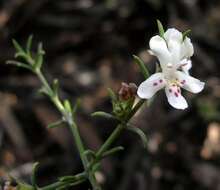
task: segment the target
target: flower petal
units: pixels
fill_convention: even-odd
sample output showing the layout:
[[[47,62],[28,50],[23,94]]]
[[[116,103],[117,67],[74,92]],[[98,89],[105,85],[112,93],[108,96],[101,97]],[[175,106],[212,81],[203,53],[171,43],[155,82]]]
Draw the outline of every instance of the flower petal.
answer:
[[[168,30],[164,33],[164,37],[167,42],[170,42],[168,41],[172,40],[180,42],[182,41],[182,33],[176,29],[174,28],[171,28],[167,29]]]
[[[178,89],[176,88],[172,88],[171,86],[167,86],[165,89],[165,91],[168,101],[170,105],[177,109],[185,109],[189,106],[188,105],[185,99],[181,94],[182,93],[175,91]]]
[[[189,75],[189,71],[192,67],[192,61],[190,60],[186,60],[185,65],[184,63],[181,67],[182,71],[186,74]]]
[[[197,93],[201,92],[204,88],[205,83],[200,81],[200,80],[197,79],[180,71],[177,71],[176,74],[177,78],[180,82],[182,84],[182,88],[183,88],[193,93]]]
[[[177,30],[173,28],[168,29],[166,32],[165,31],[164,37],[168,45],[168,48],[171,54],[172,60],[172,64],[176,64],[180,61],[182,56],[181,54],[182,52],[181,53],[182,47],[182,33]]]
[[[159,60],[161,64],[162,67],[165,63],[166,64],[171,61],[171,56],[169,51],[168,50],[166,42],[163,38],[158,35],[155,36],[150,39],[150,40],[149,44],[150,48],[153,53]]]
[[[162,73],[158,73],[151,75],[148,79],[141,83],[139,87],[138,88],[137,93],[140,98],[147,99],[151,98],[156,92],[165,86],[165,81]]]
[[[184,59],[182,60],[176,65],[176,69],[181,69],[184,73],[189,75],[189,70],[191,69],[192,65],[192,61],[188,59]]]
[[[190,58],[194,53],[194,49],[192,44],[190,38],[186,37],[182,44],[181,51],[182,59],[185,58]]]

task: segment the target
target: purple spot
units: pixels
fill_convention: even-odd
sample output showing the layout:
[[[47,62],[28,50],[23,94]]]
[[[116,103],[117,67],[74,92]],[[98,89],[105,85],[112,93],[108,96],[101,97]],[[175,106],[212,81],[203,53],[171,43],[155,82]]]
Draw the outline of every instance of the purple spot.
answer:
[[[159,83],[155,82],[154,81],[153,86],[157,86],[158,84]]]
[[[182,80],[181,83],[181,84],[185,84],[186,80]]]
[[[180,89],[177,89],[177,92],[180,93]]]
[[[158,81],[161,83],[164,81],[161,79]]]
[[[172,89],[169,89],[169,92],[172,93]]]
[[[177,92],[174,93],[174,94],[177,98],[179,96]]]

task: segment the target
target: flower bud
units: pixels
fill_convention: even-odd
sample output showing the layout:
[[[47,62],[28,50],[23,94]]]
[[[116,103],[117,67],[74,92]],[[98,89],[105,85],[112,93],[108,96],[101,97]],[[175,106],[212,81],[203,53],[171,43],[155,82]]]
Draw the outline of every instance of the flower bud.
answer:
[[[121,87],[118,93],[119,95],[120,100],[128,100],[135,97],[137,91],[137,87],[136,84],[132,83],[126,84],[128,83],[122,82]]]

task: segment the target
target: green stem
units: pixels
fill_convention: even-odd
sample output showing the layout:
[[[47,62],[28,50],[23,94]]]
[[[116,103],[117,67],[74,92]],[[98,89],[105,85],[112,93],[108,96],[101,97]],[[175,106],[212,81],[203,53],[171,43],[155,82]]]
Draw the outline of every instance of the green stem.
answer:
[[[52,96],[53,92],[53,91],[49,84],[42,73],[41,70],[36,70],[35,72],[38,77],[43,85],[45,88],[46,86],[46,88],[51,96]]]
[[[77,126],[73,120],[73,117],[69,117],[69,115],[65,109],[64,109],[63,105],[60,100],[55,94],[53,90],[49,84],[40,70],[38,70],[34,73],[36,73],[43,85],[46,89],[48,92],[48,94],[52,101],[56,106],[66,120],[74,137],[75,143],[80,155],[81,161],[82,159],[83,166],[88,175],[88,178],[93,188],[93,190],[101,190],[101,188],[97,182],[93,172],[88,168],[89,166],[89,164],[87,158],[84,154],[85,150],[82,140],[80,136],[79,131]]]
[[[140,100],[134,107],[122,123],[118,124],[114,131],[112,133],[105,142],[100,148],[97,152],[96,154],[97,160],[101,158],[102,154],[109,149],[112,144],[118,137],[126,126],[127,123],[134,115],[143,104],[146,101],[144,100]]]
[[[105,142],[100,148],[97,152],[96,154],[96,158],[99,159],[101,158],[103,153],[107,150],[108,150],[111,145],[119,135],[120,135],[124,128],[124,125],[122,124],[118,124],[114,131],[111,134]]]
[[[56,106],[63,116],[65,114],[65,110],[60,100],[59,101],[59,97],[56,96],[53,90],[45,78],[41,71],[42,70],[36,70],[36,72],[35,72],[38,77],[45,88],[47,89],[49,97],[50,97],[52,101]]]
[[[85,167],[87,162],[83,154],[85,150],[81,139],[79,133],[78,128],[74,122],[73,123],[69,125],[72,133],[74,137],[76,145],[78,150],[83,163],[84,168]]]
[[[88,174],[88,177],[91,184],[93,188],[93,190],[101,190],[101,188],[97,182],[95,177],[93,173],[89,170],[89,164],[87,159],[84,154],[85,150],[85,149],[81,140],[77,125],[73,122],[71,126],[70,124],[70,128],[74,137],[79,153],[83,164],[84,168]]]
[[[40,190],[53,190],[61,187],[67,184],[68,183],[62,182],[56,182],[54,183],[44,187],[40,188]]]
[[[79,179],[78,181],[72,182],[71,181],[65,182],[57,182],[44,187],[43,188],[39,188],[39,190],[54,190],[60,188],[64,188],[66,189],[68,187],[80,184],[84,182],[86,180],[84,179]]]
[[[134,107],[125,120],[126,123],[132,118],[139,109],[144,103],[146,100],[141,99],[141,100],[138,101],[138,102]]]
[[[52,190],[63,187],[76,185],[81,183],[86,180],[86,174],[87,173],[83,172],[76,175],[72,176],[67,176],[61,177],[60,181],[54,183],[38,189],[41,190]]]

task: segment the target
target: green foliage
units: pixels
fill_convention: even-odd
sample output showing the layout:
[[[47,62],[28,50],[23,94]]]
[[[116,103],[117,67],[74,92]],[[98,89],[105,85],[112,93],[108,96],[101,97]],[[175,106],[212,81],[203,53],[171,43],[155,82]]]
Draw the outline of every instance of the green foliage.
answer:
[[[147,79],[150,75],[150,74],[147,68],[144,63],[138,56],[134,55],[133,56],[135,62],[138,66],[145,79]]]
[[[118,101],[116,100],[118,99],[116,93],[110,88],[106,89],[108,90],[108,94],[111,99],[112,102]]]
[[[33,37],[33,35],[30,35],[28,39],[26,45],[26,49],[27,53],[31,58],[31,52]],[[15,42],[16,42],[16,41],[15,40]]]
[[[98,111],[91,114],[92,117],[102,117],[106,119],[115,120],[117,120],[117,118],[113,115],[109,113],[102,111]]]
[[[19,45],[17,41],[13,39],[12,41],[15,48],[16,49],[15,58],[20,58],[18,57],[26,58],[26,54],[23,48]]]
[[[92,168],[92,170],[94,173],[100,170],[101,170],[101,163],[99,162],[97,163],[95,163]]]
[[[96,157],[95,152],[91,150],[87,150],[83,153],[85,157],[86,156],[88,159],[89,157],[89,160],[97,158]]]
[[[40,43],[38,44],[38,48],[35,56],[33,56],[31,52],[33,36],[31,35],[30,35],[27,41],[26,45],[26,49],[23,49],[21,46],[17,41],[13,39],[12,41],[15,48],[16,49],[15,58],[19,59],[24,60],[25,63],[17,61],[11,61],[11,60],[6,63],[11,64],[18,66],[19,67],[20,67],[31,70],[33,72],[39,72],[43,63],[43,56],[45,53],[44,49],[43,51],[42,43]]]
[[[18,190],[34,190],[36,189],[32,186],[25,183],[19,182],[18,183],[18,184],[16,188]]]
[[[43,57],[45,53],[43,49],[43,47],[42,43],[39,43],[38,46],[36,57],[35,62],[33,66],[35,70],[40,70],[42,66],[43,62]]]
[[[109,97],[110,97],[112,105],[112,113],[108,113],[103,111],[98,111],[91,114],[91,116],[96,117],[102,117],[108,119],[121,121],[128,116],[128,115],[131,111],[134,104],[135,97],[132,97],[127,100],[121,100],[119,97],[112,89],[108,88]]]
[[[54,79],[53,82],[52,87],[54,94],[54,95],[58,97],[59,86],[59,82],[58,79]]]
[[[183,32],[183,38],[182,36],[183,40],[182,38],[183,42],[187,36],[191,33],[191,30],[189,28],[187,31]]]
[[[132,99],[124,100],[119,100],[113,103],[113,113],[119,120],[123,121],[131,111],[134,103],[134,98],[130,98]]]
[[[74,183],[79,180],[85,179],[86,177],[86,173],[81,173],[73,176],[72,175],[70,176],[64,176],[59,178],[59,181],[64,182],[69,182]]]
[[[157,20],[157,23],[159,34],[163,39],[164,37],[164,32],[165,34],[164,28],[161,22],[159,21],[161,20]]]
[[[147,146],[147,138],[144,132],[139,128],[132,126],[127,126],[127,129],[131,131],[132,132],[136,133],[140,138],[142,142],[144,147],[146,148]]]
[[[69,100],[65,99],[67,100],[64,100],[64,106],[65,110],[69,113],[72,113],[73,109],[72,111],[72,106]]]
[[[31,51],[33,37],[31,35],[27,41],[26,45],[26,49],[23,49],[17,41],[13,40],[13,43],[16,50],[15,58],[23,60],[25,62],[14,61],[16,60],[9,61],[6,63],[10,64],[27,69],[31,71],[38,76],[42,84],[42,86],[40,90],[43,94],[47,95],[57,108],[62,115],[62,119],[56,122],[49,125],[48,128],[52,128],[60,126],[61,122],[66,122],[70,128],[73,135],[82,159],[85,166],[85,170],[89,173],[90,176],[90,171],[87,170],[85,163],[87,162],[87,158],[84,158],[83,151],[84,153],[84,148],[78,131],[77,126],[74,120],[74,117],[79,106],[79,100],[73,107],[68,99],[64,100],[65,101],[60,100],[59,93],[59,83],[57,79],[53,80],[52,86],[48,83],[41,70],[43,62],[43,57],[45,53],[42,47],[42,43],[39,42],[37,52],[33,55]],[[31,178],[32,183],[33,187],[24,183],[18,183],[18,188],[22,190],[27,190],[31,189],[35,190],[39,189],[43,190],[66,189],[67,187],[75,185],[82,182],[87,179],[85,177],[77,181],[73,180],[67,183],[59,182],[50,185],[43,188],[38,188],[36,182],[36,175],[35,175],[38,164],[36,163],[33,167],[33,172]],[[91,178],[91,183],[95,184],[94,180]]]
[[[63,126],[64,125],[60,125],[64,123],[64,120],[59,120],[57,121],[52,123],[47,126],[47,128],[51,129],[54,128]]]
[[[125,147],[119,146],[112,148],[102,154],[102,158],[107,157],[116,153],[125,149],[123,148]]]
[[[119,99],[118,95],[109,88],[108,90],[110,98],[111,98],[112,107],[113,111],[112,110],[113,117],[109,116],[112,114],[105,114],[106,117],[107,115],[113,119],[114,118],[115,118],[121,121],[127,116],[132,109],[134,102],[135,98],[133,97],[132,97],[127,100],[123,100]],[[104,113],[101,114],[104,116]]]
[[[139,129],[135,128],[131,129],[126,125],[145,101],[141,100],[135,105],[136,85],[131,83],[127,84],[123,83],[121,90],[117,93],[110,89],[108,89],[109,94],[112,104],[112,113],[108,113],[100,111],[92,113],[92,116],[97,116],[109,119],[117,120],[117,126],[112,133],[97,152],[85,148],[79,132],[78,127],[75,121],[75,116],[80,104],[78,99],[73,107],[71,103],[68,99],[62,100],[59,96],[59,82],[57,79],[53,80],[52,84],[50,85],[42,73],[43,58],[45,53],[43,49],[42,42],[38,44],[37,52],[33,53],[31,50],[32,46],[33,36],[30,36],[27,41],[25,50],[23,49],[17,41],[13,39],[13,44],[16,50],[15,58],[23,61],[12,60],[7,62],[8,64],[12,64],[32,71],[38,77],[42,84],[40,91],[47,96],[54,104],[61,114],[63,118],[49,125],[48,128],[52,128],[60,126],[61,123],[65,122],[70,129],[74,138],[84,169],[82,173],[75,175],[61,177],[57,182],[44,187],[38,187],[36,180],[36,174],[38,163],[34,164],[31,178],[32,186],[25,183],[18,182],[17,190],[64,190],[72,186],[76,185],[85,181],[85,180],[89,180],[94,190],[101,190],[100,186],[97,182],[94,173],[100,169],[101,163],[100,165],[101,159],[114,154],[124,149],[122,146],[110,148],[112,144],[119,136],[124,129],[128,129],[139,135],[143,143],[146,144],[146,138],[143,132]],[[141,59],[137,56],[133,56],[136,62],[145,78],[149,78],[149,74],[148,70]],[[163,28],[160,25],[161,32]]]
[[[32,185],[30,185],[26,183],[22,182],[18,180],[15,180],[17,183],[16,189],[19,190],[38,190],[41,188],[38,188],[36,181],[36,173],[39,163],[34,163],[32,169],[31,181]]]
[[[9,60],[8,62],[7,60],[7,64],[15,65],[15,66],[27,69],[31,71],[33,71],[31,66],[28,65],[20,62],[18,61]]]
[[[39,189],[38,188],[36,181],[36,172],[38,168],[39,164],[38,162],[33,164],[32,171],[31,182],[35,190]]]

